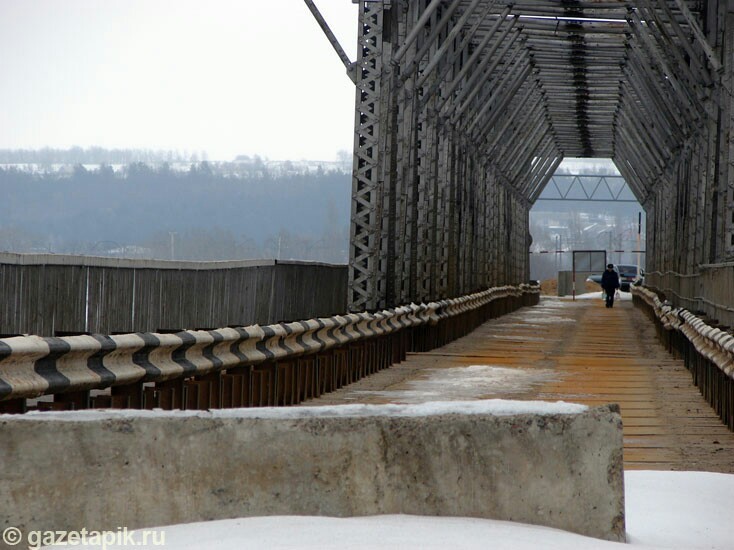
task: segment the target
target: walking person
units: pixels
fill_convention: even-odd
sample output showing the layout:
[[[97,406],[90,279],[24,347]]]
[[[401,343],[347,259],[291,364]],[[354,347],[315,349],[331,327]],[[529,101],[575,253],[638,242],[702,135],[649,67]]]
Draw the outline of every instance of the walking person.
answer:
[[[606,298],[606,307],[611,308],[613,307],[615,291],[620,287],[619,277],[618,273],[614,270],[614,266],[610,262],[602,276],[601,281],[601,285],[604,291]]]

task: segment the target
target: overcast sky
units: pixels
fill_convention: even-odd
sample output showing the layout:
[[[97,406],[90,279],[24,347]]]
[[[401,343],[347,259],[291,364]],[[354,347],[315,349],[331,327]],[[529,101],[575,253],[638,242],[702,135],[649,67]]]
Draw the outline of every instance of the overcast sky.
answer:
[[[352,148],[354,87],[335,53],[302,0],[0,0],[0,148],[85,147],[177,149],[192,152],[207,151],[211,160],[228,160],[239,154],[260,155],[275,159],[334,159],[338,150]],[[357,6],[351,0],[315,0],[352,60],[356,57]]]

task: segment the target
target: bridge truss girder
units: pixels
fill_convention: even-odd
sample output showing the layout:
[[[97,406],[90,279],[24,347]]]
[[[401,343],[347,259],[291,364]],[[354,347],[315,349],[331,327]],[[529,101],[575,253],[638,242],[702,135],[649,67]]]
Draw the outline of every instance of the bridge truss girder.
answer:
[[[542,201],[581,201],[638,203],[628,185],[622,176],[616,175],[570,174],[554,174],[548,181],[544,190],[537,200]]]
[[[600,2],[582,0],[561,4],[548,0],[521,0],[508,3],[501,0],[361,0],[360,5],[360,48],[353,74],[357,89],[350,264],[350,308],[372,310],[403,303],[435,300],[465,294],[488,286],[522,282],[528,278],[528,211],[564,157],[605,157],[612,158],[648,214],[648,269],[690,270],[702,262],[722,261],[733,254],[734,171],[731,166],[733,22],[725,0],[640,0]]]

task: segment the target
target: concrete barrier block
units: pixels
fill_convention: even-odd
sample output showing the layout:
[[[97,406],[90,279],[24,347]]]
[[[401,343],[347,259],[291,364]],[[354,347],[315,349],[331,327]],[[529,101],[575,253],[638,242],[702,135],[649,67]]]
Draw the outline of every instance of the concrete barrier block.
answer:
[[[625,540],[621,418],[615,405],[588,409],[580,405],[493,400],[400,406],[396,405],[182,412],[139,411],[52,413],[0,417],[0,525],[18,527],[21,531],[136,528],[258,515],[305,515],[352,516],[394,514],[483,517],[545,525],[608,540]]]

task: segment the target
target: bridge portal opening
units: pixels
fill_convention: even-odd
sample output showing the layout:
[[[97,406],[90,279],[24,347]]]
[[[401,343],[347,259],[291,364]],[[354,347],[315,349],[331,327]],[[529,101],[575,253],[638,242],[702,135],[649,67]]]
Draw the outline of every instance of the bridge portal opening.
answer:
[[[557,278],[559,272],[572,270],[572,256],[574,250],[606,250],[607,261],[621,265],[632,265],[645,269],[646,214],[634,193],[611,159],[569,158],[564,160],[550,177],[530,210],[529,229],[532,240],[529,252],[530,278],[542,281]]]

